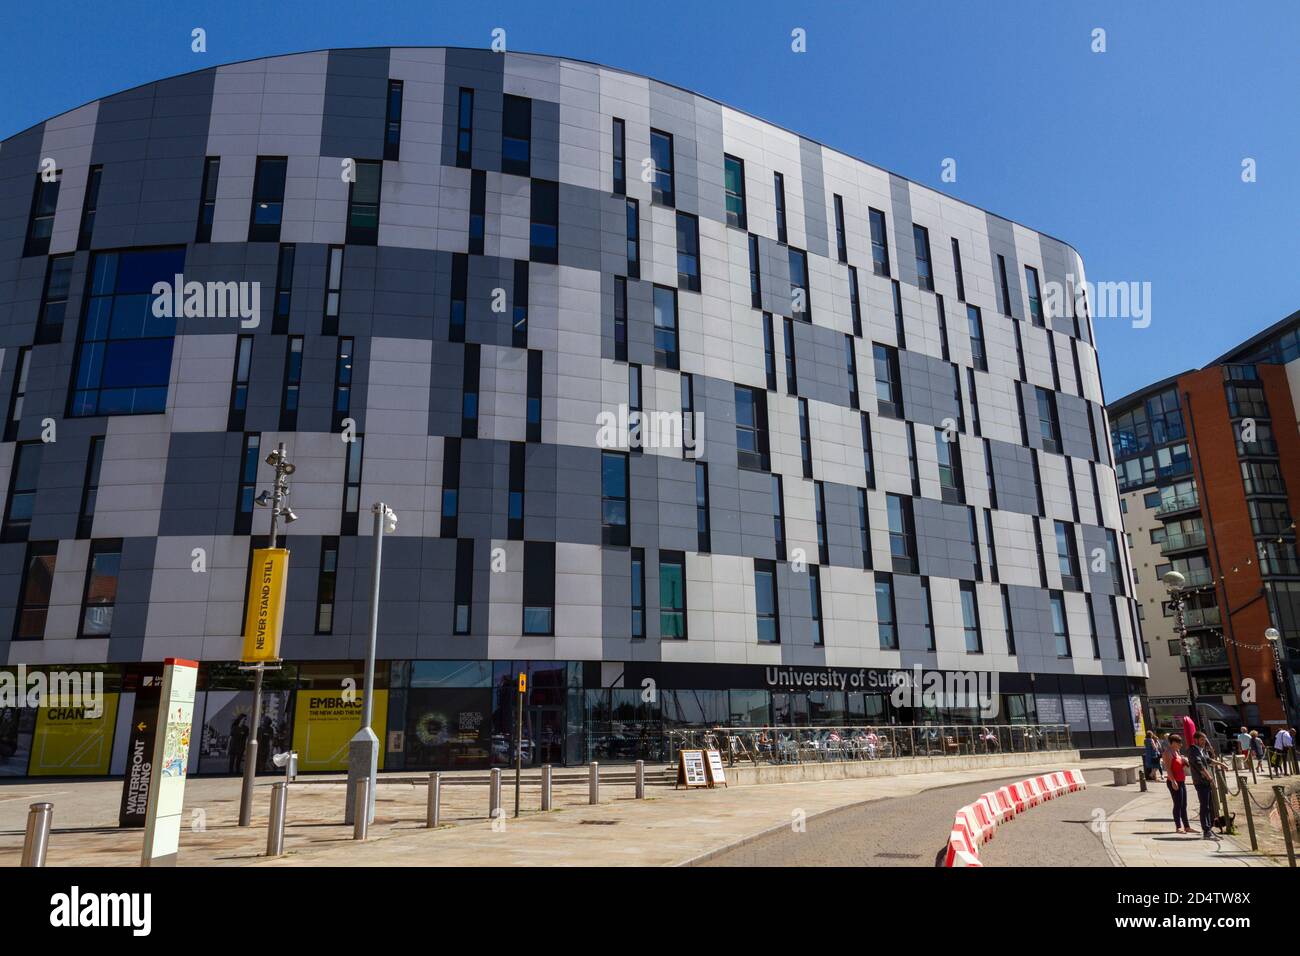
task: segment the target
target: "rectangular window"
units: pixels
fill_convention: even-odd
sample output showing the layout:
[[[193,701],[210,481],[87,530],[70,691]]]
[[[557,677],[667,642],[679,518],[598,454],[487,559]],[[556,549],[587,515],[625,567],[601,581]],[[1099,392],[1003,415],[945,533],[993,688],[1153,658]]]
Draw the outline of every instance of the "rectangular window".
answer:
[[[454,538],[458,536],[459,498],[461,443],[459,438],[447,437],[444,442],[441,495],[440,524],[440,536],[444,538]]]
[[[847,263],[847,253],[844,212],[842,195],[834,194],[833,199],[835,220],[837,256],[839,263]]]
[[[52,256],[47,261],[46,277],[34,344],[47,344],[61,341],[70,291],[74,255]]]
[[[859,541],[863,568],[869,570],[873,567],[870,535],[869,502],[867,490],[860,487],[858,491],[858,509]]]
[[[757,638],[759,643],[768,644],[780,644],[779,604],[777,583],[776,566],[773,561],[755,559],[754,565],[755,601],[757,624]]]
[[[377,245],[380,216],[380,201],[382,185],[382,162],[361,160],[355,162],[355,179],[350,183],[346,238],[347,243],[359,245]]]
[[[639,201],[628,197],[625,202],[626,206],[626,253],[627,265],[626,269],[629,278],[639,279],[641,275],[640,270],[639,211]]]
[[[680,398],[682,417],[681,421],[682,447],[683,458],[692,458],[696,449],[695,437],[696,433],[695,423],[694,376],[689,373],[683,373],[680,377]]]
[[[1071,649],[1063,594],[1058,591],[1052,591],[1049,595],[1050,608],[1057,653],[1059,658],[1071,658]]]
[[[395,161],[400,160],[401,127],[403,99],[403,81],[389,79],[388,84],[385,125],[384,160]]]
[[[463,253],[452,253],[452,273],[450,286],[449,323],[449,341],[460,343],[465,341],[468,289],[468,255]]]
[[[532,99],[506,94],[503,99],[501,172],[527,177],[530,173]]]
[[[510,442],[509,479],[507,516],[507,537],[511,540],[523,540],[525,527],[526,457],[525,444],[520,442]]]
[[[869,215],[874,274],[878,276],[887,277],[891,276],[888,243],[885,214],[878,209],[870,208]]]
[[[341,523],[341,534],[355,535],[357,531],[364,452],[364,435],[358,434],[353,441],[347,444],[345,467],[345,482]]]
[[[482,256],[485,248],[486,213],[486,170],[471,170],[470,203],[468,226],[468,253]]]
[[[337,335],[341,302],[341,291],[344,250],[344,246],[329,246],[327,254],[326,280],[321,334],[326,335]]]
[[[783,318],[783,343],[785,356],[785,372],[787,391],[788,395],[797,395],[798,391],[797,374],[797,355],[793,324],[793,319]]]
[[[747,218],[744,161],[731,155],[724,155],[724,183],[727,224],[743,230],[747,228]]]
[[[974,582],[964,581],[960,583],[960,600],[966,652],[976,654],[983,653],[982,639],[979,621],[978,605]]]
[[[650,133],[651,156],[654,176],[652,184],[652,202],[672,208],[675,204],[673,136],[667,133],[652,129]]]
[[[1072,527],[1067,523],[1060,521],[1054,521],[1059,568],[1064,588],[1077,591],[1082,589],[1075,538]]]
[[[466,88],[460,88],[458,98],[457,121],[456,156],[456,166],[462,168],[471,168],[473,133],[474,90]]]
[[[1053,393],[1040,387],[1035,388],[1042,451],[1061,453],[1060,431],[1055,398]]]
[[[249,242],[262,241],[279,242],[285,194],[287,171],[287,157],[258,157],[256,163],[248,238]]]
[[[916,573],[916,550],[913,523],[912,501],[910,497],[896,494],[887,494],[886,499],[891,558],[894,571],[906,573]]]
[[[759,245],[757,236],[750,234],[748,238],[749,263],[751,298],[751,307],[762,309],[761,276],[759,261]]]
[[[343,336],[338,342],[336,361],[336,370],[332,416],[332,431],[339,432],[343,430],[343,420],[349,417],[353,377],[354,339]]]
[[[875,483],[872,436],[869,414],[864,411],[861,416],[861,435],[863,451],[864,469],[868,488],[875,489]]]
[[[766,471],[770,470],[766,392],[737,384],[734,390],[736,409],[736,439],[739,467],[753,470]]]
[[[810,606],[811,632],[812,643],[816,646],[824,645],[824,636],[820,579],[820,568],[816,565],[809,565],[808,570]]]
[[[552,181],[533,179],[531,183],[530,210],[530,261],[558,264],[558,201],[559,183]]]
[[[783,501],[783,477],[774,473],[771,478],[772,516],[776,559],[783,561],[787,559],[785,524]]]
[[[919,464],[915,434],[915,424],[911,422],[905,422],[909,472],[913,496],[920,496],[921,492],[920,487]]]
[[[849,385],[849,403],[851,408],[855,410],[859,409],[859,394],[857,372],[856,353],[853,335],[844,335],[845,344],[846,368]]]
[[[237,344],[232,381],[232,386],[227,431],[244,431],[247,411],[251,370],[251,356],[254,340],[253,335],[240,335],[237,339]]]
[[[928,228],[913,224],[916,264],[918,276],[918,286],[927,291],[934,291],[934,286]]]
[[[679,369],[678,337],[677,290],[656,285],[653,292],[653,308],[655,351],[655,364],[657,368]]]
[[[15,447],[10,484],[10,489],[1,539],[6,542],[27,541],[33,515],[39,483],[44,444],[40,441],[19,442]]]
[[[824,484],[817,480],[814,484],[814,496],[815,518],[819,559],[819,563],[826,564],[830,563],[826,505]]]
[[[199,243],[210,242],[214,219],[220,167],[220,157],[206,157],[204,167],[200,207],[195,241]]]
[[[890,346],[873,343],[873,360],[879,413],[892,418],[901,419],[903,415],[901,380],[897,351]]]
[[[1014,656],[1016,652],[1014,629],[1008,587],[1003,584],[1000,589],[1002,602],[1004,627],[1007,641],[1007,654]]]
[[[935,428],[935,434],[938,468],[942,500],[951,504],[965,504],[963,475],[959,441],[955,434],[950,435],[945,429]]]
[[[248,534],[251,529],[252,517],[255,505],[257,474],[260,457],[260,433],[247,433],[244,437],[244,450],[240,467],[234,528],[235,534]]]
[[[453,610],[453,634],[459,636],[470,635],[472,627],[472,619],[475,541],[471,538],[457,539]]]
[[[92,542],[90,550],[82,603],[79,637],[92,637],[105,638],[111,636],[121,560],[121,539]]]
[[[1097,629],[1095,611],[1091,594],[1085,594],[1084,597],[1088,618],[1089,631],[1093,652],[1094,658],[1100,660],[1101,656],[1099,637]]]
[[[77,538],[82,539],[90,538],[92,532],[105,443],[105,436],[95,436],[90,439],[86,471],[78,519]]]
[[[1008,317],[1012,316],[1011,302],[1005,257],[999,253],[997,257],[999,280],[1000,305],[1002,313]]]
[[[899,646],[892,581],[892,576],[888,574],[879,573],[875,575],[875,593],[878,624],[879,645],[881,650],[897,650]]]
[[[555,543],[526,541],[524,545],[523,598],[523,635],[553,636],[554,632],[555,560]]]
[[[31,347],[23,347],[18,350],[14,374],[14,379],[8,415],[5,426],[3,440],[9,443],[16,440],[21,422],[23,407],[28,384],[28,376],[30,364]]]
[[[979,541],[976,514],[976,508],[970,505],[967,509],[968,527],[968,535],[971,558],[974,568],[974,576],[976,580],[983,581],[984,577]]]
[[[687,639],[687,611],[685,557],[683,552],[661,550],[659,554],[660,562],[660,639]]]
[[[526,438],[528,442],[538,443],[542,441],[543,362],[542,350],[529,350],[528,356],[526,422]]]
[[[317,579],[315,633],[319,635],[328,635],[333,633],[339,549],[339,538],[332,536],[324,536],[321,541],[321,552]]]
[[[149,305],[155,282],[173,282],[176,275],[184,272],[185,251],[182,247],[114,253],[99,253],[92,255],[90,293],[85,304],[70,406],[71,416],[161,413],[166,409],[176,318],[156,317]]]
[[[942,295],[936,294],[935,296],[940,337],[941,355],[943,361],[951,361],[949,339],[944,299]]]
[[[614,344],[616,361],[627,361],[628,357],[627,344],[627,280],[623,277],[614,277]]]
[[[646,638],[645,621],[646,612],[645,589],[645,559],[644,548],[633,548],[631,552],[631,638],[636,639],[642,639]]]
[[[289,329],[296,248],[295,244],[282,244],[279,249],[275,295],[273,306],[273,321],[272,330],[273,334],[286,334]]]
[[[463,362],[462,407],[461,438],[478,438],[481,347],[477,344],[467,344],[464,349]]]
[[[95,165],[90,167],[83,202],[83,206],[77,245],[77,250],[88,250],[91,246],[102,180],[103,165]]]
[[[711,529],[709,507],[708,467],[706,463],[697,462],[695,467],[696,489],[697,547],[699,553],[711,553]]]
[[[965,293],[964,278],[959,241],[954,236],[951,240],[951,245],[958,300],[964,302],[966,298]]]
[[[802,250],[790,248],[788,254],[790,282],[791,311],[793,316],[807,322],[812,322],[812,313],[807,254]]]
[[[906,330],[904,318],[901,288],[901,283],[897,280],[892,280],[892,292],[894,316],[895,320],[897,345],[898,348],[906,349]]]
[[[617,195],[626,195],[626,147],[625,124],[623,119],[615,117],[612,121],[612,179],[613,193]]]
[[[602,472],[602,545],[626,546],[629,542],[629,456],[623,453],[606,451],[601,454]]]
[[[987,372],[988,368],[981,313],[979,308],[968,304],[967,309],[968,326],[973,365],[977,370]]]
[[[699,248],[699,230],[697,217],[678,211],[676,219],[678,289],[696,292],[701,290]]]
[[[642,366],[634,363],[628,366],[628,445],[635,454],[641,451],[642,374]]]
[[[526,348],[528,343],[529,274],[529,264],[527,260],[518,260],[514,261],[511,343],[514,348]]]
[[[766,386],[769,391],[775,391],[777,387],[776,368],[774,345],[774,338],[773,319],[771,314],[764,312],[762,316],[764,348],[764,359]]]
[[[1045,327],[1045,322],[1042,309],[1038,272],[1034,267],[1024,266],[1025,271],[1030,317],[1034,326]]]
[[[798,401],[798,411],[800,450],[803,474],[804,478],[809,479],[813,478],[813,469],[811,447],[809,414],[807,400],[800,397]]]
[[[20,601],[15,618],[14,640],[43,640],[50,603],[58,542],[46,542],[32,542],[27,548],[20,591]]]
[[[926,637],[926,649],[932,651],[936,650],[936,645],[933,624],[932,603],[930,579],[923,576],[920,581],[923,622],[922,626]]]
[[[43,174],[37,175],[24,251],[23,256],[43,256],[48,254],[51,240],[61,182],[61,171],[56,171],[52,180],[46,181]]]
[[[991,580],[996,584],[999,580],[999,575],[992,519],[992,512],[988,507],[983,510],[984,519],[986,544]]]
[[[848,266],[848,276],[853,336],[862,337],[862,324],[860,291],[857,271],[855,267]]]
[[[302,336],[289,336],[287,340],[286,359],[281,404],[280,431],[296,431],[302,377],[304,340]]]
[[[786,209],[786,201],[784,185],[784,178],[782,173],[774,172],[774,179],[775,209],[776,218],[777,238],[779,243],[786,244],[788,239]]]

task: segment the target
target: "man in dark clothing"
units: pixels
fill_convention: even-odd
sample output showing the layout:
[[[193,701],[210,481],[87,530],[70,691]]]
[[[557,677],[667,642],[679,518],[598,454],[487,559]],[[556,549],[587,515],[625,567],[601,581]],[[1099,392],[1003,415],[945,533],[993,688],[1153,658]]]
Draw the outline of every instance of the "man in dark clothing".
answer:
[[[1217,757],[1204,733],[1198,731],[1194,738],[1193,745],[1188,749],[1189,775],[1195,787],[1198,798],[1200,822],[1204,839],[1218,839],[1213,831],[1214,811],[1214,798],[1213,787],[1214,779],[1213,768],[1226,766]]]

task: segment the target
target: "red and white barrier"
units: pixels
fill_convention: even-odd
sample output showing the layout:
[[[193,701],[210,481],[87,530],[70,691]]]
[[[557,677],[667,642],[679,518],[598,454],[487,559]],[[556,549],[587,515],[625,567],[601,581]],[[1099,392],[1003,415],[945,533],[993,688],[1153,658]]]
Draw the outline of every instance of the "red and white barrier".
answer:
[[[1047,800],[1086,788],[1082,770],[1076,769],[1036,776],[983,794],[973,802],[957,809],[944,860],[944,867],[981,867],[977,848],[993,838],[996,829],[1026,810]]]

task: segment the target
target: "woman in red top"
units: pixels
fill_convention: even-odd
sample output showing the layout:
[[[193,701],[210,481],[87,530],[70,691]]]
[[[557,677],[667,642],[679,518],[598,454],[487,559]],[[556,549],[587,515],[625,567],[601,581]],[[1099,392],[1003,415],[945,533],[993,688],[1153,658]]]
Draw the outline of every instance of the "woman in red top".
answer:
[[[1172,798],[1175,832],[1191,834],[1188,817],[1187,804],[1187,777],[1188,759],[1182,754],[1183,738],[1177,734],[1170,734],[1169,739],[1169,747],[1162,760],[1166,774],[1166,782]]]

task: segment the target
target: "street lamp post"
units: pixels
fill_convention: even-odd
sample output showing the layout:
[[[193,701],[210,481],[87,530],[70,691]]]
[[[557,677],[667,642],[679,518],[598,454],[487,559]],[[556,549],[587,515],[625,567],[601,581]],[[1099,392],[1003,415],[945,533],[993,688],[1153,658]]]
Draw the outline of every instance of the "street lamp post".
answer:
[[[397,515],[382,502],[376,502],[371,509],[374,519],[373,536],[374,540],[373,573],[370,606],[370,622],[363,691],[361,726],[349,743],[348,782],[346,789],[345,824],[353,824],[355,820],[356,784],[362,779],[368,779],[366,816],[367,824],[373,822],[376,790],[379,741],[372,728],[373,699],[382,554],[383,534],[396,532]]]
[[[1264,634],[1273,655],[1275,679],[1280,703],[1282,707],[1284,720],[1290,725],[1291,716],[1285,691],[1285,679],[1281,661],[1280,642],[1281,635],[1277,628],[1269,627]]]
[[[1193,721],[1197,721],[1196,694],[1192,671],[1192,654],[1196,645],[1196,639],[1187,634],[1184,612],[1185,607],[1184,588],[1186,579],[1179,571],[1171,570],[1162,576],[1162,581],[1166,587],[1169,598],[1169,604],[1175,615],[1175,627],[1179,635],[1180,645],[1185,656],[1189,698],[1188,711]]]
[[[263,676],[266,669],[278,669],[279,665],[269,665],[260,661],[242,669],[254,671],[254,697],[248,738],[245,745],[244,767],[239,815],[239,827],[250,826],[253,790],[259,754],[258,733],[261,719]],[[268,548],[274,549],[277,545],[278,525],[282,515],[287,526],[298,518],[285,502],[289,494],[288,477],[297,470],[287,457],[283,442],[264,460],[276,470],[272,492],[263,491],[253,502],[259,507],[271,507],[271,515]]]

